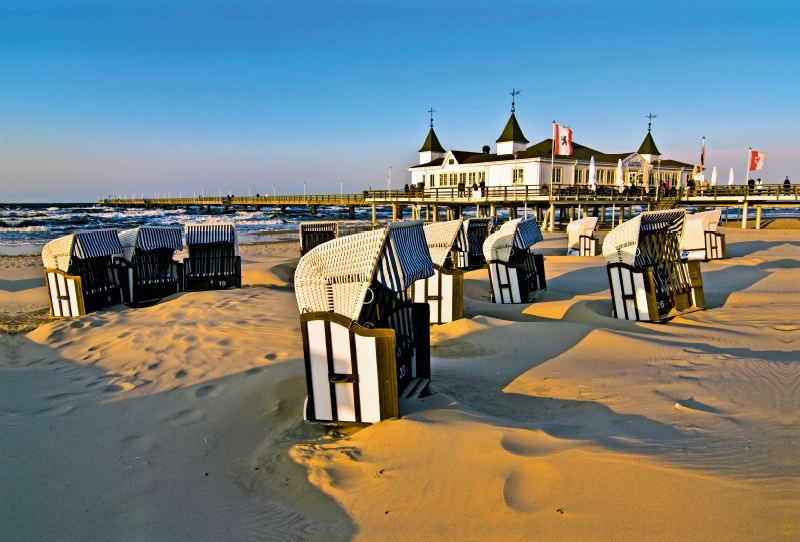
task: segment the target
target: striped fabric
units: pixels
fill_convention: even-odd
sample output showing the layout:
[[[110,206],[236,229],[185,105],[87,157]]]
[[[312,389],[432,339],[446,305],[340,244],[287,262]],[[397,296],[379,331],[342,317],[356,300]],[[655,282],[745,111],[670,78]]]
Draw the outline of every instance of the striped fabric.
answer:
[[[464,221],[464,230],[467,236],[470,254],[473,256],[483,256],[483,244],[490,234],[492,226],[492,220],[489,218],[471,218]]]
[[[637,257],[640,252],[638,247],[643,233],[652,233],[667,232],[675,234],[679,241],[683,235],[686,214],[684,209],[669,209],[671,210],[652,211],[644,212],[630,220],[621,224],[613,229],[606,237],[603,243],[603,255],[608,263],[624,263],[635,267]]]
[[[406,290],[416,281],[432,276],[434,272],[433,265],[427,245],[421,221],[389,223],[386,241],[377,267],[376,280],[394,292],[401,292]]]
[[[230,223],[212,223],[210,224],[186,224],[185,228],[186,238],[186,244],[191,255],[191,245],[197,245],[224,242],[233,244],[235,248],[235,254],[238,255],[238,244],[236,232],[234,224]]]
[[[427,245],[431,259],[436,266],[443,267],[450,256],[453,250],[466,250],[466,235],[464,232],[461,219],[427,224],[423,228]]]
[[[461,227],[457,233],[455,240],[453,244],[453,250],[461,252],[468,252],[470,244],[468,239],[467,232],[465,228]]]
[[[159,248],[169,248],[175,250],[181,250],[183,247],[183,241],[182,234],[184,229],[179,226],[168,226],[162,227],[144,226],[135,229],[122,232],[118,236],[123,247],[132,247],[144,250],[151,250]]]
[[[85,259],[105,256],[109,256],[122,253],[122,247],[119,241],[117,228],[80,232],[74,233],[74,242],[72,251],[72,255],[78,258]]]
[[[514,242],[514,248],[523,249],[528,249],[536,243],[542,241],[543,237],[540,230],[537,221],[533,218],[528,219],[517,219],[519,220],[516,225],[516,230]]]

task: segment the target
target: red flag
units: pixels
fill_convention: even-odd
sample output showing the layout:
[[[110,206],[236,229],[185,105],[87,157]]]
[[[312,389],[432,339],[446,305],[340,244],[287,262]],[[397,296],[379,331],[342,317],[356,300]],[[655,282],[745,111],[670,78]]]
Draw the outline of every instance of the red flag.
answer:
[[[749,167],[748,171],[754,171],[762,169],[763,165],[764,158],[764,154],[765,153],[750,149],[749,154]]]
[[[555,150],[554,154],[559,155],[571,155],[573,151],[572,140],[572,130],[554,123],[553,127],[554,131],[553,137]]]

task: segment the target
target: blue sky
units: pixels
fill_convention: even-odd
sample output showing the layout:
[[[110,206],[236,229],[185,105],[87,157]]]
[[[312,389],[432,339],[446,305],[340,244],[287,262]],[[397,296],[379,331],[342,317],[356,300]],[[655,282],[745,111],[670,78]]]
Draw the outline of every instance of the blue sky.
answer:
[[[576,141],[605,152],[636,150],[646,132],[648,111],[656,114],[652,131],[663,156],[696,163],[703,135],[707,138],[707,166],[717,166],[724,180],[732,166],[738,182],[742,182],[748,146],[765,152],[764,182],[800,181],[800,113],[798,109],[800,5],[792,2],[435,2],[210,2],[206,1],[54,2],[0,2],[0,201],[93,201],[98,195],[165,192],[191,194],[193,190],[251,192],[301,193],[304,180],[310,193],[337,193],[341,178],[347,191],[385,185],[388,164],[393,166],[393,183],[404,184],[428,129],[427,108],[435,108],[436,133],[446,149],[475,150],[494,143],[508,118],[511,87],[523,90],[517,99],[517,118],[528,139],[535,142],[550,136],[552,119],[573,128]]]

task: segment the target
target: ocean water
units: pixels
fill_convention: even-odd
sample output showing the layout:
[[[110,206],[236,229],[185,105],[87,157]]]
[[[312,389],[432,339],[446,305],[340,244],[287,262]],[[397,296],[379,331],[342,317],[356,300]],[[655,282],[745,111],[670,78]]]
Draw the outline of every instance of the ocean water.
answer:
[[[256,212],[240,211],[224,213],[218,211],[202,212],[196,209],[163,210],[159,209],[131,209],[94,204],[0,204],[0,246],[40,245],[57,238],[77,231],[108,228],[128,229],[143,225],[163,226],[168,225],[183,225],[187,223],[233,222],[241,239],[260,232],[297,229],[299,222],[335,220],[344,226],[356,226],[371,224],[371,211],[370,207],[356,208],[355,219],[350,219],[346,207],[319,207],[317,215],[311,215],[308,207],[289,207],[284,214],[271,208]],[[384,222],[391,219],[391,208],[378,208],[378,220]]]
[[[258,240],[254,235],[265,232],[285,230],[296,230],[300,222],[312,221],[335,220],[342,226],[365,226],[371,223],[371,209],[367,207],[356,207],[355,218],[350,220],[346,206],[319,207],[317,215],[311,215],[309,208],[302,206],[288,207],[285,213],[269,207],[261,211],[203,212],[196,209],[132,209],[96,204],[0,204],[0,247],[11,247],[27,245],[42,245],[49,241],[76,231],[106,228],[128,229],[143,225],[183,225],[189,222],[204,223],[219,221],[234,222],[242,242]],[[792,217],[800,218],[800,208],[776,208],[764,207],[761,218]],[[378,207],[377,216],[380,223],[391,221],[391,207]],[[731,208],[726,215],[732,220],[740,218],[741,209]],[[498,218],[503,221],[508,217],[506,209],[499,209]],[[474,208],[466,208],[464,216],[474,215]],[[755,219],[755,209],[751,207],[748,214],[750,219]],[[687,212],[694,212],[693,208],[687,208]],[[636,208],[635,212],[640,212],[643,208]],[[606,218],[610,220],[610,208]],[[727,213],[723,209],[723,220]],[[406,209],[406,219],[410,215]]]

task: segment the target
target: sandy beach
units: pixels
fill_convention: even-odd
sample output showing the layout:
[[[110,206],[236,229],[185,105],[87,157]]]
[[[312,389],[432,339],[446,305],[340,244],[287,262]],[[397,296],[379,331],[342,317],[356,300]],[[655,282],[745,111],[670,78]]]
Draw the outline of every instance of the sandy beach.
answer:
[[[604,259],[565,257],[566,233],[547,234],[535,249],[545,255],[548,289],[532,305],[491,305],[486,269],[466,274],[464,320],[432,328],[432,395],[403,403],[403,417],[358,430],[332,430],[302,422],[305,383],[297,306],[291,281],[300,250],[296,241],[241,245],[244,289],[178,294],[148,308],[115,307],[79,318],[49,321],[40,256],[1,256],[0,266],[0,539],[5,540],[556,540],[797,540],[800,536],[800,433],[800,364],[800,237],[795,229],[744,230],[728,225],[728,259],[701,264],[708,310],[681,315],[664,325],[613,320]]]

